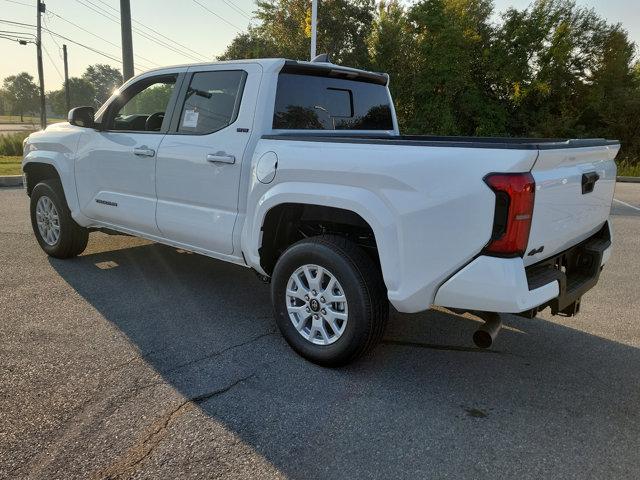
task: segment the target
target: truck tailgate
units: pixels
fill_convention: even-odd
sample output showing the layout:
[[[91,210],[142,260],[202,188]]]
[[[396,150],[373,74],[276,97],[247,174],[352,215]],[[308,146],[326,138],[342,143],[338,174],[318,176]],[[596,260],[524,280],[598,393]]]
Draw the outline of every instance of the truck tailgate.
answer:
[[[525,265],[530,265],[563,251],[591,236],[599,230],[606,221],[609,215],[614,192],[616,176],[616,167],[614,159],[620,147],[619,144],[607,142],[606,145],[577,148],[540,149],[538,157],[531,171],[536,185],[535,200],[529,240],[524,259]]]

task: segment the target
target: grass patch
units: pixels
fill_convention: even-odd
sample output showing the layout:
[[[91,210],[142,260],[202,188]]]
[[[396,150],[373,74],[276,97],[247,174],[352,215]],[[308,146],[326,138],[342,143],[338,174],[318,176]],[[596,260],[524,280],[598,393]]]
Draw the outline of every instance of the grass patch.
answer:
[[[22,160],[22,156],[0,156],[0,175],[4,176],[9,175],[22,175],[21,164]]]
[[[622,162],[618,164],[617,176],[627,176],[640,177],[640,163],[633,164],[626,162]]]
[[[23,141],[31,132],[18,132],[10,134],[0,136],[0,155],[9,156],[15,156],[22,155],[23,151],[23,147],[22,145]]]

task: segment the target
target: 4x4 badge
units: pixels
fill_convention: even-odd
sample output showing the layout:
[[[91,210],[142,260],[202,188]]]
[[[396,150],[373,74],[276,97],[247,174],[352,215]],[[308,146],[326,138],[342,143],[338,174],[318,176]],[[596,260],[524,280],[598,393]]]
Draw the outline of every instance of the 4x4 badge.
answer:
[[[544,249],[544,246],[542,246],[537,249],[532,249],[528,254],[528,256],[532,256],[538,254],[538,253],[542,253]]]

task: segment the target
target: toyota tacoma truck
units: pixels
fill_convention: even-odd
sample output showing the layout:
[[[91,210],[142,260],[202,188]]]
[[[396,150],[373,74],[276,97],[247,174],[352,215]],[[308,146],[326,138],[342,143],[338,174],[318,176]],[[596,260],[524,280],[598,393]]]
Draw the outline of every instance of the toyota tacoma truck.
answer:
[[[302,356],[323,366],[341,366],[364,354],[382,338],[391,303],[399,312],[421,312],[435,305],[457,312],[472,312],[485,319],[489,345],[501,312],[532,316],[548,306],[553,314],[573,315],[578,312],[582,295],[595,285],[611,250],[611,227],[608,219],[615,186],[618,141],[599,139],[540,139],[418,136],[400,134],[386,74],[343,67],[324,61],[301,62],[282,59],[264,59],[179,66],[148,71],[126,82],[96,113],[90,106],[71,110],[68,120],[30,135],[25,141],[23,166],[34,234],[43,250],[52,257],[67,258],[83,253],[92,230],[134,235],[253,269],[269,284],[276,322],[286,341]]]

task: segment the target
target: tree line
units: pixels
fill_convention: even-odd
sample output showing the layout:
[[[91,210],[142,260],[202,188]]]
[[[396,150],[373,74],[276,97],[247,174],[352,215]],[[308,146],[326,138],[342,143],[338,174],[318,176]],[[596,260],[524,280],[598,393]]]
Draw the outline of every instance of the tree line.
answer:
[[[122,85],[123,77],[119,70],[105,64],[89,65],[81,77],[69,77],[70,97],[71,108],[78,106],[93,106],[97,108],[109,98],[115,89]],[[25,114],[34,114],[39,111],[39,91],[32,75],[22,72],[5,78],[0,89],[0,115],[19,115],[22,121]],[[67,109],[64,84],[60,89],[46,92],[46,102],[48,110],[55,115],[61,117],[66,117]]]
[[[334,63],[390,73],[390,84],[402,132],[409,134],[552,137],[602,137],[622,140],[623,149],[618,158],[629,163],[640,163],[640,64],[636,55],[636,46],[621,25],[609,23],[592,9],[578,7],[572,0],[536,0],[526,9],[510,8],[496,15],[492,0],[421,0],[405,7],[396,0],[321,0],[318,23],[318,52],[329,52]],[[309,0],[258,0],[254,14],[257,23],[234,38],[220,59],[275,57],[307,60],[310,46],[311,14]],[[101,105],[122,82],[121,73],[109,65],[90,65],[82,76],[69,79],[72,106]],[[37,112],[37,87],[28,73],[5,78],[0,94],[0,113]],[[47,105],[56,115],[66,115],[64,88],[47,93]]]
[[[396,0],[377,2],[373,0],[321,0],[318,21],[318,52],[329,52],[334,63],[390,73],[390,84],[402,132],[410,134],[553,137],[602,137],[620,139],[624,147],[618,159],[634,163],[640,160],[640,68],[634,44],[620,25],[610,24],[593,10],[576,6],[575,2],[567,0],[537,0],[525,9],[510,8],[496,16],[492,0],[422,0],[405,7]],[[308,59],[310,43],[310,2],[306,0],[258,0],[255,15],[259,23],[235,37],[220,59],[272,57]]]

